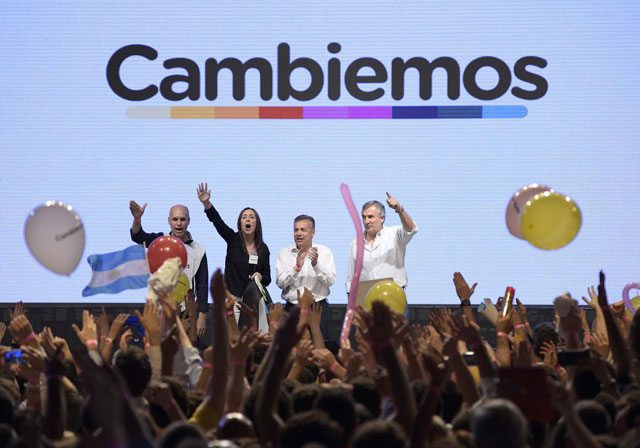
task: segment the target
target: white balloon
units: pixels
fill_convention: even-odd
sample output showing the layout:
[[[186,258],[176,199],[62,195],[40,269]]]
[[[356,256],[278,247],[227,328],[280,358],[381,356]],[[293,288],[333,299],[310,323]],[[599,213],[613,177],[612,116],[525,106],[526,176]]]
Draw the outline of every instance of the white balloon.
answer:
[[[25,223],[25,240],[32,255],[46,268],[58,274],[69,275],[76,269],[82,257],[85,243],[85,233],[83,223],[70,205],[54,201],[48,201],[30,212]]]

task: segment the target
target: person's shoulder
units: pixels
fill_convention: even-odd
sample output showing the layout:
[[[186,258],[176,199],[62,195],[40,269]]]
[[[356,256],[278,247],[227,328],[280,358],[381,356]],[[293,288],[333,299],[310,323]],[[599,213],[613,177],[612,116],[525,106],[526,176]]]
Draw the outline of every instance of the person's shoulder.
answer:
[[[279,251],[279,254],[282,254],[292,252],[295,247],[294,245],[290,245],[283,248]]]

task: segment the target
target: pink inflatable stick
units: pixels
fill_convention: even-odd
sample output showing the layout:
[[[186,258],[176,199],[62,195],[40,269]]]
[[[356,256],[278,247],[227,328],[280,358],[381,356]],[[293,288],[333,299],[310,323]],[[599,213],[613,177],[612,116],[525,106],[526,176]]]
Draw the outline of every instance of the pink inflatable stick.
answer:
[[[347,310],[343,324],[340,338],[341,346],[349,346],[349,335],[355,311],[357,294],[359,285],[359,280],[363,264],[364,248],[364,240],[363,229],[359,214],[355,207],[347,184],[342,183],[340,189],[345,203],[353,221],[356,231],[356,258],[353,277],[351,281]]]
[[[625,306],[632,316],[634,315],[636,311],[634,306],[629,296],[629,291],[632,289],[640,289],[640,283],[628,283],[624,288],[622,293],[623,299]]]

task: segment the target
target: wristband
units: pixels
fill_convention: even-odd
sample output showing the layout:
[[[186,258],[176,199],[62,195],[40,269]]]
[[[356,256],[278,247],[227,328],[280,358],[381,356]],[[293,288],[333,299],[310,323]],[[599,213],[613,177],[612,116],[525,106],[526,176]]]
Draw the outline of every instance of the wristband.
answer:
[[[62,381],[64,377],[64,375],[47,375],[47,380],[49,381],[53,380]]]
[[[177,407],[177,403],[176,403],[175,399],[172,398],[171,401],[163,404],[162,407],[165,411],[165,412],[169,412],[170,409],[173,408]]]
[[[525,327],[525,325],[521,323],[519,324],[514,325],[515,330],[516,329],[520,329]]]
[[[234,316],[234,311],[232,310],[228,311],[226,313],[227,316]]]
[[[392,340],[390,339],[387,340],[379,343],[374,344],[374,347],[380,350],[387,348],[391,346],[392,346]]]
[[[508,336],[506,332],[499,331],[498,333],[497,331],[497,336],[501,336],[507,338],[508,338]]]
[[[232,365],[237,366],[246,366],[246,361],[244,360],[233,360],[232,363]]]
[[[141,218],[139,217],[134,217],[133,221],[134,223],[138,223],[138,225],[141,221]]]
[[[329,370],[330,372],[334,373],[335,371],[340,365],[338,361],[335,361],[332,365]]]
[[[88,348],[89,345],[98,345],[98,341],[95,339],[87,339],[85,343],[85,344]]]
[[[102,341],[102,339],[106,339],[108,337],[104,335],[100,335],[99,337]]]
[[[204,362],[203,364],[203,368],[213,369],[211,368],[213,367],[211,362]]]
[[[296,264],[294,267],[294,269],[296,272],[300,272],[302,268]]]
[[[524,325],[527,327],[530,327],[530,323],[527,321],[527,323],[526,321]]]
[[[584,331],[584,335],[586,336],[590,336],[593,334],[590,332]]]
[[[467,306],[471,306],[470,301],[469,299],[466,299],[461,301],[460,306],[461,308]]]
[[[470,347],[475,350],[477,348],[483,345],[483,340],[481,339],[479,339],[470,343]]]
[[[400,210],[395,210],[397,214],[402,214],[404,211],[404,207],[401,207]]]
[[[273,321],[269,324],[274,327],[274,328],[278,326],[278,322],[277,321]]]
[[[35,338],[36,338],[36,336],[35,332],[32,331],[31,333],[26,336],[23,340],[24,345],[25,344],[29,342]]]
[[[307,309],[301,309],[300,312],[301,314],[305,314],[306,315],[310,313],[311,312]]]
[[[105,339],[105,343],[109,344],[113,344],[114,341],[113,340],[111,337],[106,337]]]
[[[149,349],[151,345],[149,342],[146,342],[144,345],[145,349]]]

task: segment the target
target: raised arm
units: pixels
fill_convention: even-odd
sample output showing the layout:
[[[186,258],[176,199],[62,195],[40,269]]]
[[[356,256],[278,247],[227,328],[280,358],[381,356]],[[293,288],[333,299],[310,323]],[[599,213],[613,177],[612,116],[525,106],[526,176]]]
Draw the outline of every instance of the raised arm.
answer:
[[[200,183],[197,189],[198,197],[205,209],[205,213],[214,226],[221,237],[228,243],[232,241],[235,235],[235,231],[228,226],[223,220],[213,205],[210,201],[211,195],[211,190],[208,189],[208,183]]]
[[[399,204],[398,201],[387,192],[386,194],[388,198],[387,201],[388,206],[398,213],[403,227],[407,232],[412,232],[416,226],[414,222],[402,205]]]
[[[616,370],[617,374],[628,374],[631,370],[631,361],[629,353],[621,331],[609,306],[605,286],[605,275],[601,270],[600,275],[600,283],[598,286],[598,302],[599,306],[602,311],[611,349],[611,352]]]
[[[133,221],[131,229],[131,234],[134,235],[138,233],[141,229],[141,218],[146,208],[147,204],[146,202],[142,207],[135,201],[131,200],[129,206],[130,211],[133,217]]]
[[[470,288],[463,276],[460,272],[454,272],[453,277],[453,282],[458,296],[460,300],[460,306],[464,314],[469,321],[470,322],[476,322],[471,307],[470,298],[474,292],[477,285],[477,282],[473,284]]]

